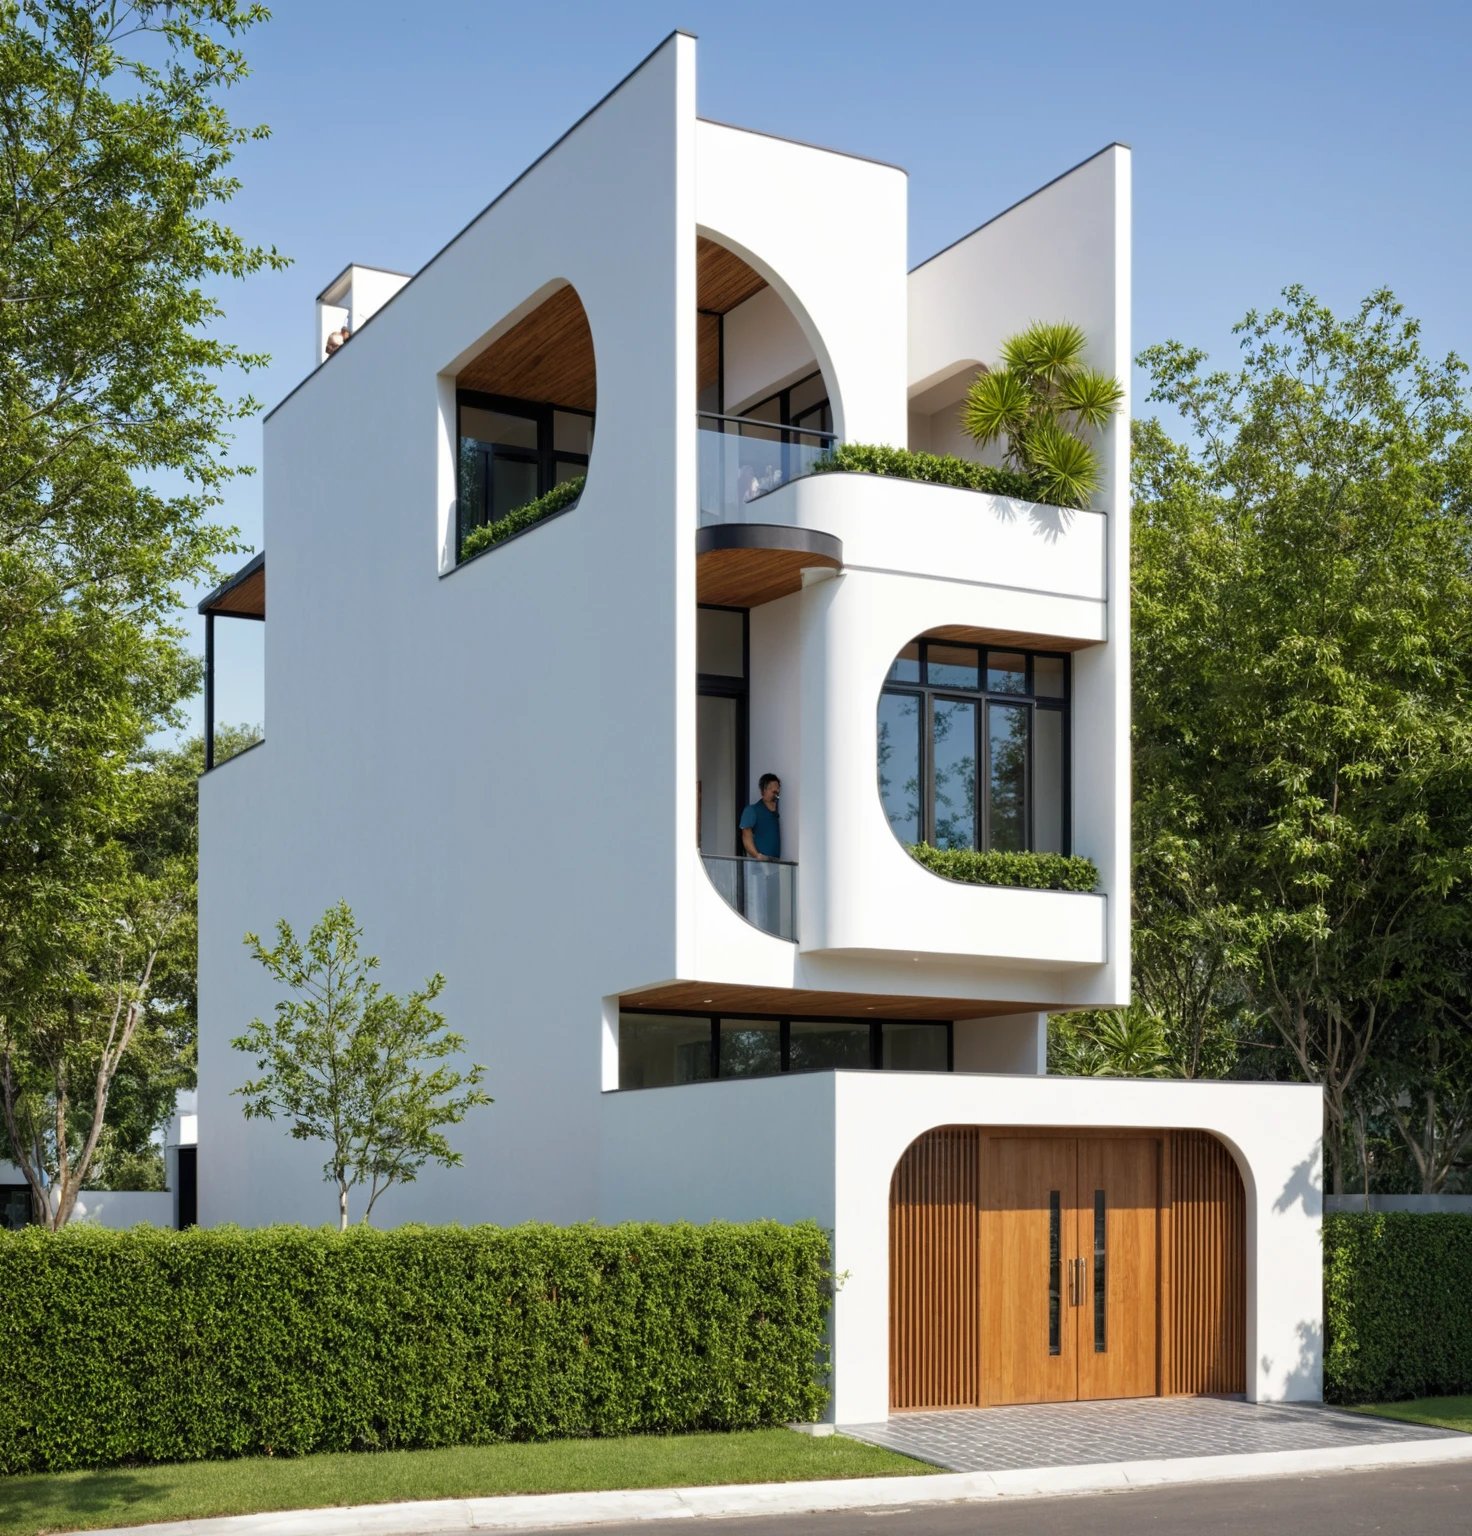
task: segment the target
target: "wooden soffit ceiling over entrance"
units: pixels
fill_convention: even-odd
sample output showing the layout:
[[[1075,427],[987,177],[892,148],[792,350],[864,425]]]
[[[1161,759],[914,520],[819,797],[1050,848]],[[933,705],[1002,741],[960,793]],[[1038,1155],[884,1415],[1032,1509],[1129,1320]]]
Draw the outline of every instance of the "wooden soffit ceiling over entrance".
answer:
[[[1053,651],[1078,651],[1104,642],[1098,640],[1085,640],[1074,638],[1049,636],[1041,633],[958,625],[942,625],[925,631],[922,638],[996,647]]]
[[[663,1010],[732,1016],[759,1016],[928,1021],[939,1021],[1001,1016],[1020,1012],[1017,1002],[998,1003],[942,998],[882,995],[692,982],[677,982],[620,997],[624,1009]],[[1031,1005],[1030,1012],[1050,1005]]]
[[[767,285],[767,281],[742,259],[725,247],[701,235],[697,240],[697,309],[710,313],[723,314],[743,303]]]
[[[596,411],[596,369],[592,336],[586,314],[575,289],[565,285],[483,351],[457,375],[457,387],[587,411]]]

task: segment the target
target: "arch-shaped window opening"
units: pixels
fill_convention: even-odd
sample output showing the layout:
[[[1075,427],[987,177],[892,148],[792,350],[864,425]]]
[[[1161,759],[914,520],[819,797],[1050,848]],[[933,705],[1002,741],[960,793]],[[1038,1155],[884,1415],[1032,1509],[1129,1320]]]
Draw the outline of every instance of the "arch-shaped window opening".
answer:
[[[576,289],[565,285],[472,360],[457,376],[458,520],[456,549],[463,553],[467,539],[481,527],[516,530],[522,514],[558,488],[585,479],[591,458],[596,412],[596,369],[590,325]],[[548,513],[571,504],[576,492],[550,502]]]
[[[744,504],[806,472],[835,442],[830,385],[799,322],[773,286],[740,256],[710,238],[697,237],[697,389],[700,456],[700,508],[702,524],[742,520]]]
[[[1069,853],[1071,666],[1068,654],[1005,649],[992,642],[922,636],[903,648],[889,668],[878,705],[877,766],[880,797],[891,828],[902,843],[957,849]]]

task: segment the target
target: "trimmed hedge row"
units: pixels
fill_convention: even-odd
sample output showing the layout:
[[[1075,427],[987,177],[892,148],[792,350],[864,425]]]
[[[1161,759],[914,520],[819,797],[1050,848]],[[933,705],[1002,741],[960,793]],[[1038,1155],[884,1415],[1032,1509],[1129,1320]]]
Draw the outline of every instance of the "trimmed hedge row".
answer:
[[[1472,1392],[1472,1214],[1358,1213],[1324,1216],[1325,1397],[1336,1402],[1388,1401],[1419,1396],[1457,1395]]]
[[[1050,853],[939,849],[925,843],[905,845],[913,858],[934,873],[959,882],[997,886],[1092,892],[1098,884],[1098,868],[1087,858]]]
[[[79,1227],[53,1235],[36,1228],[0,1235],[0,1474],[267,1454],[479,1444],[508,1440],[746,1427],[817,1418],[827,1401],[825,1322],[830,1303],[828,1238],[815,1224],[751,1224],[353,1229],[346,1233],[299,1228],[109,1231]]]
[[[486,549],[574,504],[580,499],[586,480],[584,475],[561,483],[537,499],[513,510],[501,519],[474,529],[466,537],[461,548],[460,559],[462,563]]]
[[[842,443],[835,446],[813,463],[811,472],[860,472],[921,481],[988,493],[1031,502],[1043,501],[1041,480],[1001,468],[979,464],[952,455],[938,455],[881,445]]]

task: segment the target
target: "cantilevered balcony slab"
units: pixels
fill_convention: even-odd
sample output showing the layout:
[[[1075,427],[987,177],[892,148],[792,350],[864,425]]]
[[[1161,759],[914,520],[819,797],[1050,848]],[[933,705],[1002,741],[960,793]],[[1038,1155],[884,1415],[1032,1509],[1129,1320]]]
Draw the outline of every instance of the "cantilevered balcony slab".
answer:
[[[753,608],[801,590],[804,570],[838,571],[843,566],[843,546],[838,538],[806,527],[760,523],[731,523],[704,527],[697,531],[697,594],[699,603],[732,607]]]

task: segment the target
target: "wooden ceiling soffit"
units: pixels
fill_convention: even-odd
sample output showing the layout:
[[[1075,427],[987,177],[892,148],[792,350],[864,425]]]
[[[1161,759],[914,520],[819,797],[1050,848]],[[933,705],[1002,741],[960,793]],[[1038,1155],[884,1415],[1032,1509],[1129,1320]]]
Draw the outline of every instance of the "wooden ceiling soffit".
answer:
[[[1022,649],[1073,652],[1104,643],[1100,640],[1052,637],[1042,633],[959,625],[944,625],[927,630],[921,638],[1012,649]]]
[[[457,377],[457,387],[580,410],[596,411],[596,368],[591,330],[584,309],[575,289],[568,285],[558,290],[464,367]]]
[[[206,597],[198,606],[199,613],[264,620],[266,616],[266,577],[264,552],[260,552],[238,572]]]
[[[744,302],[767,285],[767,281],[741,258],[722,245],[703,236],[697,236],[697,306],[699,310],[724,314]]]
[[[731,607],[757,607],[801,590],[803,569],[842,569],[842,542],[827,534],[786,525],[724,524],[701,529],[697,535],[697,599],[700,603]]]
[[[1019,1003],[778,988],[695,982],[675,982],[620,997],[620,1005],[626,1009],[663,1010],[710,1014],[791,1017],[931,1021],[1005,1016],[1019,1012]],[[1032,1004],[1024,1011],[1038,1011],[1058,1005]]]

